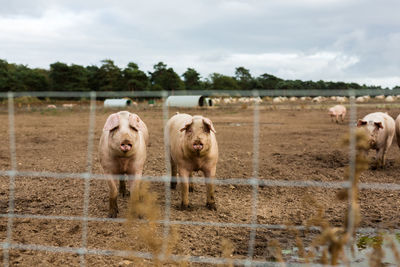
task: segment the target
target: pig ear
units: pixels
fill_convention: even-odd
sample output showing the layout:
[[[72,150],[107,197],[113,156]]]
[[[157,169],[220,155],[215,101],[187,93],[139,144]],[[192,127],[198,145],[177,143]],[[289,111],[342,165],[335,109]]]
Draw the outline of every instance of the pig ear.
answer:
[[[378,129],[383,129],[383,127],[382,122],[374,122],[374,124],[377,128]]]
[[[367,124],[367,121],[362,121],[364,120],[359,119],[357,123],[357,127],[359,127],[363,126]]]
[[[143,131],[143,130],[140,117],[138,115],[134,114],[129,114],[129,125],[137,131]]]
[[[193,121],[193,119],[191,118],[187,119],[182,123],[182,128],[180,130],[181,132],[186,130],[192,125]]]
[[[211,120],[207,118],[203,118],[203,122],[209,130],[210,130],[215,133],[216,133],[216,131]]]
[[[104,126],[103,130],[105,131],[109,131],[113,129],[114,129],[119,126],[119,117],[117,113],[114,113],[109,116]]]

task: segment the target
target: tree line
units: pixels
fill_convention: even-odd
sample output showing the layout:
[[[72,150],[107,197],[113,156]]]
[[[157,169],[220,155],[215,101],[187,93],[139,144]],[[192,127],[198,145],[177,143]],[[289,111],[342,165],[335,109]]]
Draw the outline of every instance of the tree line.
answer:
[[[145,72],[139,69],[138,65],[133,62],[128,63],[126,67],[121,69],[110,59],[101,60],[101,66],[92,65],[84,67],[80,65],[58,62],[51,64],[49,69],[31,68],[25,65],[10,63],[0,59],[0,91],[107,91],[158,91],[165,90],[169,91],[182,90],[241,90],[264,89],[268,90],[313,89],[341,90],[346,89],[383,89],[379,86],[368,86],[355,83],[317,81],[285,80],[267,73],[254,78],[246,67],[236,67],[234,76],[229,76],[218,73],[213,73],[204,79],[194,68],[188,68],[182,75],[178,75],[174,70],[163,62],[155,64],[152,72]]]

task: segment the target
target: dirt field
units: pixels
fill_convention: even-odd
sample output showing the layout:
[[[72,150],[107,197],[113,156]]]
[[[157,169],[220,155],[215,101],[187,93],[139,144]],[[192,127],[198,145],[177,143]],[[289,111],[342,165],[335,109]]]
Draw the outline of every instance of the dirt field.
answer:
[[[342,136],[348,132],[348,125],[331,123],[326,111],[328,104],[318,105],[281,105],[277,107],[262,104],[260,114],[259,174],[260,179],[271,179],[291,181],[344,181],[344,170],[348,163],[348,148],[341,145]],[[86,172],[87,159],[89,112],[84,108],[76,107],[71,110],[40,110],[28,111],[17,108],[15,118],[17,169],[23,171],[45,171],[61,173]],[[263,187],[258,192],[257,222],[261,224],[284,224],[303,225],[316,213],[318,206],[324,207],[326,216],[332,225],[342,226],[347,204],[336,199],[338,190],[314,188]],[[232,108],[221,108],[190,110],[180,110],[194,114],[202,114],[213,120],[216,129],[220,155],[217,171],[217,178],[251,178],[253,167],[253,111],[251,107],[245,108],[237,106]],[[69,179],[16,177],[15,212],[21,214],[64,216],[82,216],[84,183],[81,179]],[[217,186],[216,194],[218,211],[209,211],[205,205],[205,185],[199,183],[190,195],[191,210],[180,211],[180,197],[178,191],[171,191],[171,220],[246,224],[251,223],[252,199],[252,186]],[[241,227],[226,227],[179,225],[172,253],[180,255],[221,257],[223,239],[231,240],[234,248],[233,258],[247,258],[250,229]],[[12,235],[13,243],[63,247],[81,247],[82,222],[75,220],[15,219]],[[400,228],[400,191],[361,190],[360,197],[362,219],[360,227]],[[88,222],[88,248],[93,249],[112,250],[116,249],[150,251],[138,238],[139,224],[128,225],[116,222]],[[162,108],[130,108],[141,117],[149,128],[151,142],[144,174],[151,176],[162,176],[166,173],[162,133],[163,117]],[[28,250],[10,250],[10,261],[13,266],[79,266],[79,255]],[[362,174],[361,181],[371,183],[399,183],[400,163],[400,153],[395,139],[389,151],[386,168],[382,170],[368,170]],[[258,229],[256,233],[254,259],[273,260],[268,244],[272,240],[278,240],[283,249],[291,249],[294,245],[294,235],[285,231]],[[92,180],[90,186],[89,217],[106,218],[108,213],[108,187],[104,180]],[[8,119],[4,104],[0,113],[0,170],[11,169],[9,144]],[[97,146],[104,122],[112,110],[97,109],[93,158],[93,173],[102,173],[97,154]],[[86,259],[88,266],[117,266],[123,261],[123,257],[88,255]],[[358,108],[358,118],[377,110],[387,111],[395,118],[400,112],[398,107],[371,104]],[[9,176],[0,178],[0,214],[8,212]],[[165,201],[165,188],[163,183],[151,183],[150,191],[156,193],[163,217]],[[0,242],[5,241],[7,229],[7,218],[0,218]],[[120,211],[119,218],[125,218],[128,200],[121,197],[118,201]],[[314,235],[303,231],[300,236],[307,245]],[[314,205],[306,201],[311,198]],[[144,260],[143,265],[150,263]]]

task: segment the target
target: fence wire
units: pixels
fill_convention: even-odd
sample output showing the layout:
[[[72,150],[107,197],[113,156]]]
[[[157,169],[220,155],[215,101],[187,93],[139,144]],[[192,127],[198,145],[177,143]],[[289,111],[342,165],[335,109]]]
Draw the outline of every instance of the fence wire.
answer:
[[[14,214],[14,210],[15,202],[14,204],[15,196],[15,177],[16,177],[15,173],[17,168],[16,157],[15,133],[14,112],[14,97],[12,92],[9,92],[7,96],[8,96],[8,103],[9,133],[10,147],[11,167],[11,171],[9,177],[9,197],[8,214],[12,215]],[[7,232],[6,241],[3,245],[3,262],[5,267],[9,267],[9,245],[11,244],[12,238],[13,218],[9,216],[7,223]]]
[[[125,223],[128,219],[120,218],[107,218],[89,217],[89,211],[90,180],[123,179],[134,179],[134,176],[92,174],[94,138],[94,131],[96,112],[96,99],[107,97],[161,97],[163,101],[163,125],[165,126],[170,114],[165,100],[170,93],[165,91],[155,92],[20,92],[0,93],[0,98],[8,98],[8,122],[11,166],[10,170],[0,171],[0,176],[9,177],[9,194],[8,213],[0,213],[0,218],[7,218],[6,239],[0,243],[3,251],[3,266],[10,266],[9,250],[27,250],[75,254],[80,255],[80,266],[87,266],[85,255],[96,255],[125,257],[130,256],[151,260],[158,259],[178,262],[183,261],[194,263],[202,263],[214,265],[232,263],[236,265],[255,266],[281,266],[281,263],[257,260],[254,259],[255,238],[257,229],[276,230],[286,230],[290,227],[292,229],[314,231],[321,231],[320,227],[314,226],[291,226],[280,224],[257,224],[257,212],[259,187],[290,187],[307,188],[312,187],[330,189],[349,189],[350,195],[354,178],[355,154],[355,135],[354,126],[356,118],[356,106],[353,98],[358,95],[379,95],[385,93],[381,90],[337,90],[334,95],[343,95],[350,96],[350,144],[349,148],[350,162],[350,181],[338,182],[272,180],[259,177],[260,119],[259,104],[254,102],[253,129],[253,169],[251,178],[234,178],[230,177],[213,179],[199,177],[190,181],[194,183],[211,183],[222,186],[233,185],[250,186],[252,190],[251,218],[249,223],[226,223],[207,221],[181,221],[171,220],[171,198],[170,181],[176,177],[170,177],[170,162],[168,149],[165,150],[165,163],[167,172],[166,176],[142,176],[143,181],[163,183],[165,188],[165,198],[164,217],[156,223],[163,225],[163,243],[160,255],[138,251],[93,249],[87,247],[88,222],[102,222]],[[58,98],[90,98],[89,122],[86,173],[66,173],[23,171],[18,171],[16,158],[14,98],[21,96],[45,97]],[[18,177],[58,179],[84,179],[83,216],[72,216],[27,214],[15,213],[15,181]],[[247,255],[246,259],[180,255],[167,255],[167,242],[170,229],[174,225],[217,227],[244,228],[249,229],[249,242]],[[14,219],[58,220],[63,221],[78,221],[82,223],[81,247],[65,247],[47,246],[36,244],[24,244],[12,242],[13,223]],[[202,95],[243,96],[257,97],[286,95],[287,96],[321,96],[333,95],[333,91],[323,90],[260,90],[256,91],[212,91],[193,91],[175,92],[175,94]],[[400,184],[382,183],[360,183],[357,187],[361,190],[377,190],[400,191]],[[356,233],[378,233],[386,230],[374,228],[357,228]],[[349,209],[349,225],[354,217],[353,209]],[[400,229],[387,229],[391,233],[400,233]],[[390,94],[400,94],[400,90],[391,90]],[[169,135],[165,133],[164,140],[168,144]],[[147,223],[143,219],[137,223]],[[318,264],[312,264],[312,266],[323,266]]]
[[[251,220],[251,224],[254,225],[257,223],[257,218],[258,196],[259,181],[258,177],[259,159],[259,110],[258,103],[256,102],[253,109],[254,110],[253,121],[253,167],[252,178],[249,180],[252,184],[252,201]],[[249,245],[246,266],[251,266],[251,261],[253,258],[254,254],[255,240],[257,227],[252,227],[250,231]],[[258,97],[258,93],[254,90],[253,95],[254,97]]]

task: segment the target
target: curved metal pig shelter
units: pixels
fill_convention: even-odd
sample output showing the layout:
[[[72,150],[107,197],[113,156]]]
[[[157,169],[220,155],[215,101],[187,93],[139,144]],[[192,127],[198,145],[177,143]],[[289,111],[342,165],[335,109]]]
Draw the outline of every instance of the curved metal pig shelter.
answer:
[[[183,96],[169,96],[166,101],[167,106],[174,107],[197,107],[212,106],[212,100],[201,95],[185,95]]]
[[[104,107],[124,107],[129,106],[133,103],[132,102],[130,99],[106,99],[104,102]]]

